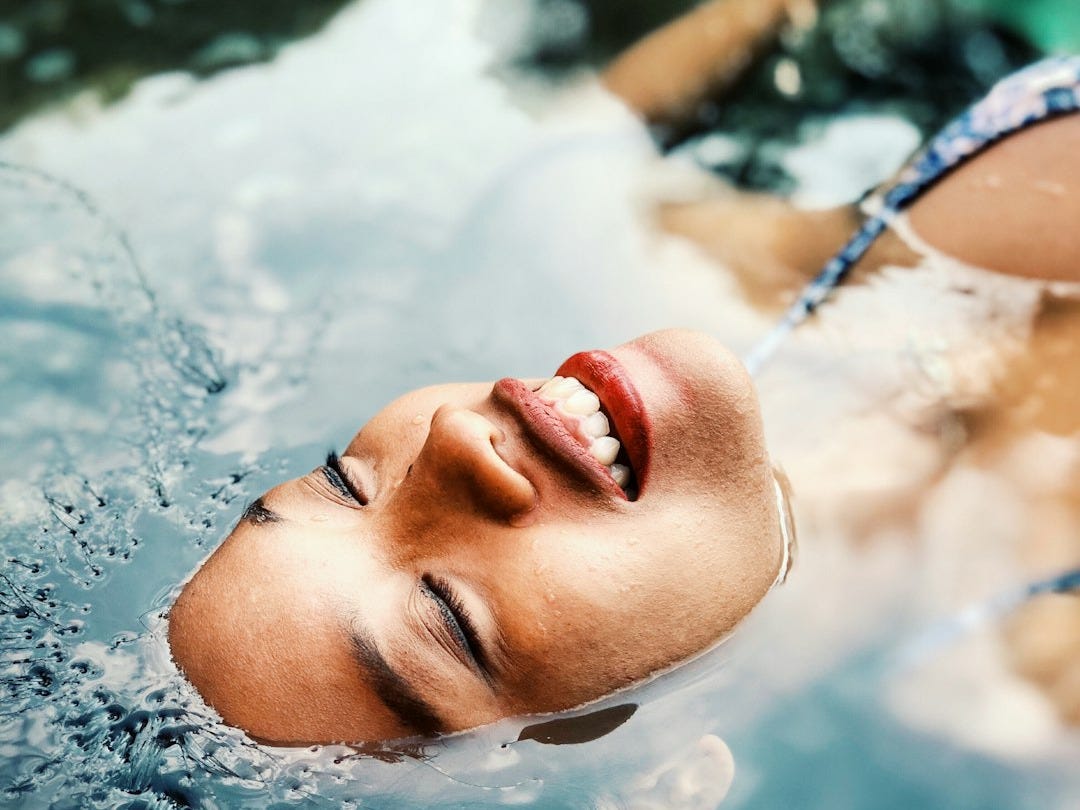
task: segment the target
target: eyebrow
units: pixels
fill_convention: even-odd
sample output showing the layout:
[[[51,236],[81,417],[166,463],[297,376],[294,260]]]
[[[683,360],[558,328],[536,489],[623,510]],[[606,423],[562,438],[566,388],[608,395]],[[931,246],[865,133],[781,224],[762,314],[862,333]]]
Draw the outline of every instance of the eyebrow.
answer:
[[[269,523],[276,523],[282,521],[282,516],[265,505],[263,498],[259,497],[250,503],[245,509],[238,523],[248,523],[255,526],[263,525]]]
[[[415,687],[387,662],[378,649],[373,638],[364,630],[352,629],[349,638],[354,656],[369,676],[375,692],[384,705],[393,712],[405,727],[415,730],[419,735],[430,736],[446,727],[436,711],[418,692]]]

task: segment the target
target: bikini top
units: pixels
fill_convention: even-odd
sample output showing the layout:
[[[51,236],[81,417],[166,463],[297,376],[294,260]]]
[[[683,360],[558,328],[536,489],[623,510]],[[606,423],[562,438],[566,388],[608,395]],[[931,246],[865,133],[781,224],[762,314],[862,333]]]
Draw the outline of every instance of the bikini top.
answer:
[[[865,205],[874,212],[806,287],[777,323],[746,355],[744,362],[751,374],[756,375],[789,334],[809,317],[844,281],[852,269],[897,216],[946,175],[1005,137],[1052,118],[1080,110],[1080,56],[1060,56],[1046,59],[1010,75],[996,84],[986,96],[955,119],[936,135],[903,171],[890,187],[871,196]]]
[[[902,172],[891,186],[872,195],[864,205],[874,212],[806,287],[777,323],[749,352],[743,362],[755,376],[792,331],[808,319],[832,294],[878,238],[919,197],[949,173],[1008,136],[1055,117],[1080,111],[1080,56],[1061,56],[1042,60],[999,81],[984,98],[966,110],[938,133]],[[902,664],[914,665],[985,623],[998,620],[1038,594],[1080,592],[1080,568],[1009,590],[937,622],[901,647]]]

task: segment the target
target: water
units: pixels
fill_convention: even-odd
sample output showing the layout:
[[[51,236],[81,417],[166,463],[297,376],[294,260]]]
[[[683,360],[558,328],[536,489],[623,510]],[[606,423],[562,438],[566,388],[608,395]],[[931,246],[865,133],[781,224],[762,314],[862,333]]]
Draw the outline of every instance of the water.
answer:
[[[670,676],[601,703],[610,732],[591,742],[553,746],[539,739],[589,737],[581,728],[524,732],[521,719],[408,751],[265,748],[216,723],[171,667],[161,616],[181,580],[225,533],[245,501],[280,479],[305,472],[393,395],[433,381],[547,375],[568,353],[676,323],[710,329],[742,351],[772,318],[743,303],[736,284],[685,244],[650,227],[650,194],[693,193],[696,174],[675,160],[660,161],[637,123],[589,89],[525,96],[490,74],[495,54],[506,46],[477,34],[488,8],[472,2],[431,2],[423,11],[389,0],[350,5],[321,35],[285,48],[274,62],[222,74],[202,83],[170,73],[139,82],[130,97],[102,111],[88,98],[20,125],[0,140],[0,343],[3,349],[0,628],[3,644],[0,790],[5,804],[20,807],[446,806],[665,807],[1070,807],[1078,798],[1076,734],[1063,728],[1036,688],[1007,671],[997,628],[987,628],[914,670],[897,668],[895,652],[935,618],[1016,580],[1007,519],[972,523],[989,482],[1023,524],[1023,502],[1001,481],[959,468],[927,496],[938,454],[879,414],[890,380],[855,376],[875,358],[835,359],[852,344],[840,326],[903,287],[895,277],[837,304],[835,319],[793,344],[761,386],[772,446],[794,481],[803,552],[793,574],[730,643]],[[919,525],[879,517],[911,492],[920,492]],[[827,371],[835,386],[825,395],[814,369]],[[830,453],[808,419],[829,429]]]

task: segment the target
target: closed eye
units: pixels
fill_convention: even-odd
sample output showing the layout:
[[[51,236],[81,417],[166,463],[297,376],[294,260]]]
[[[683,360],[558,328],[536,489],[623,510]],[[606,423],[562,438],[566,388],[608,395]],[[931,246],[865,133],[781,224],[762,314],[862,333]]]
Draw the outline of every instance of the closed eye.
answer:
[[[368,502],[366,497],[349,476],[343,467],[340,459],[336,452],[332,450],[327,455],[325,463],[320,469],[327,482],[336,490],[345,497],[356,502],[359,506],[366,506]]]
[[[461,651],[475,666],[484,679],[490,683],[492,679],[484,649],[475,625],[469,612],[450,584],[440,578],[425,574],[421,580],[420,587],[423,594],[436,603],[446,626]]]

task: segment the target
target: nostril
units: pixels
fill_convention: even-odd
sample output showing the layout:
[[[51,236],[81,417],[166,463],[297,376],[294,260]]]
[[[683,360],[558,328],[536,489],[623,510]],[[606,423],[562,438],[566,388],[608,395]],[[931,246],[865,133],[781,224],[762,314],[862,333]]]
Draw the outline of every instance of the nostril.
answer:
[[[511,460],[517,455],[510,443],[512,437],[500,426],[481,414],[467,409],[444,406],[435,411],[427,439],[416,460],[417,474],[443,492],[444,504],[455,500],[455,495],[460,495],[484,512],[505,519],[532,511],[536,504],[536,492],[532,482],[517,469]]]

